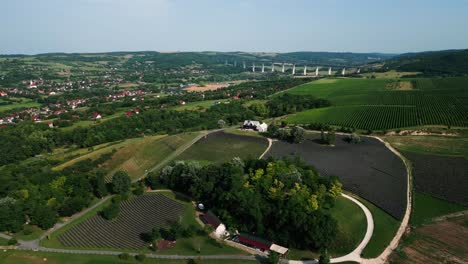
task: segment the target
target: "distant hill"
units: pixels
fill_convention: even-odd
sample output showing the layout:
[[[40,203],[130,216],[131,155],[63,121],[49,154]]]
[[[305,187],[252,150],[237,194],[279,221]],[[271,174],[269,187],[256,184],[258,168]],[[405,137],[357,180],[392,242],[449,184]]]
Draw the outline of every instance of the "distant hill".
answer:
[[[415,72],[420,72],[424,75],[432,76],[436,75],[443,76],[468,75],[468,49],[463,50],[451,50],[428,52],[403,54],[389,60],[385,64],[386,67],[400,71]]]
[[[206,65],[221,64],[227,63],[232,65],[235,61],[239,66],[244,62],[248,65],[255,63],[263,63],[268,64],[273,62],[278,63],[293,63],[301,65],[307,64],[312,66],[316,65],[321,66],[353,66],[376,62],[380,62],[396,56],[395,54],[371,53],[333,52],[302,52],[280,53],[268,53],[260,52],[256,53],[246,52],[217,52],[213,51],[199,52],[157,52],[153,51],[127,52],[120,52],[96,53],[50,53],[34,55],[30,55],[32,57],[37,57],[45,61],[94,61],[104,56],[108,59],[128,55],[132,55],[142,57],[146,60],[156,60],[166,65],[177,66],[189,65],[193,63],[197,63]],[[28,57],[29,55],[1,55],[0,57],[12,58],[13,57]]]

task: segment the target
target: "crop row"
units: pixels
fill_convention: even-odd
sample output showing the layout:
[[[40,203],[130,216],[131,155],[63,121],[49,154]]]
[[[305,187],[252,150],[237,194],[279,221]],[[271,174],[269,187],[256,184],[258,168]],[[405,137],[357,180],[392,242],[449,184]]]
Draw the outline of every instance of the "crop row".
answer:
[[[153,227],[164,227],[173,222],[179,220],[184,211],[184,205],[169,198],[161,194],[150,194],[140,196],[128,201],[123,202],[120,207],[121,209],[119,216],[115,219],[111,221],[104,219],[99,214],[92,217],[75,226],[58,237],[59,241],[66,247],[91,248],[109,248],[132,249],[138,249],[144,247],[145,243],[141,238],[141,234],[149,232]]]

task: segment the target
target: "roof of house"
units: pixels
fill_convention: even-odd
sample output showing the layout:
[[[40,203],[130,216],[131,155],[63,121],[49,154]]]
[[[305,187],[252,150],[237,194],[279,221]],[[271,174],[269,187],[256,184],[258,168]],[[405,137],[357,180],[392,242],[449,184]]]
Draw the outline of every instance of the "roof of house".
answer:
[[[210,211],[209,211],[203,215],[202,219],[205,223],[210,225],[214,228],[216,229],[218,226],[222,224],[221,220],[217,217]]]
[[[283,247],[276,244],[273,244],[270,246],[270,250],[278,253],[282,255],[286,254],[288,250],[288,248]]]
[[[260,124],[260,122],[258,121],[249,120],[245,120],[244,123],[244,125],[257,126],[261,125]]]
[[[261,248],[265,250],[270,248],[272,244],[273,243],[269,241],[259,237],[245,233],[241,233],[240,232],[239,237],[240,242],[246,243],[246,242],[255,246]]]

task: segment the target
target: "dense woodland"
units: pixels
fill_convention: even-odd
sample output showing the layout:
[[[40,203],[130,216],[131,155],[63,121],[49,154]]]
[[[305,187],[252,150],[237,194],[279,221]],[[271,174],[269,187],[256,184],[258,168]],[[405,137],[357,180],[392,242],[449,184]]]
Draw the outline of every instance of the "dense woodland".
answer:
[[[385,66],[389,68],[401,71],[414,72],[419,72],[426,76],[454,76],[467,75],[468,71],[468,50],[453,50],[429,52],[403,54],[387,62]]]
[[[148,183],[154,188],[165,187],[188,194],[216,213],[229,229],[250,232],[288,246],[306,249],[328,247],[335,237],[337,232],[337,222],[323,210],[332,207],[336,198],[341,192],[341,183],[335,178],[326,178],[321,176],[311,167],[304,164],[298,160],[287,159],[283,160],[259,160],[255,159],[243,161],[236,157],[232,162],[216,165],[201,166],[195,162],[176,162],[172,165],[166,167],[159,173],[154,173],[148,177]]]

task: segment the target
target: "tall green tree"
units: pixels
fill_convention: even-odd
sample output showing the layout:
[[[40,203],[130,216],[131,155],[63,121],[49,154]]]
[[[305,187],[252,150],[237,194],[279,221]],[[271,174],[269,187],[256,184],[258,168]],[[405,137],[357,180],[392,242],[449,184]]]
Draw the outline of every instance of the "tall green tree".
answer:
[[[21,230],[23,225],[25,222],[25,215],[23,211],[22,205],[16,200],[10,197],[6,197],[1,199],[0,200],[0,231],[6,231],[17,232]]]
[[[131,183],[131,179],[127,172],[123,171],[118,171],[113,175],[112,182],[112,190],[114,194],[118,194],[125,195],[130,191]]]

